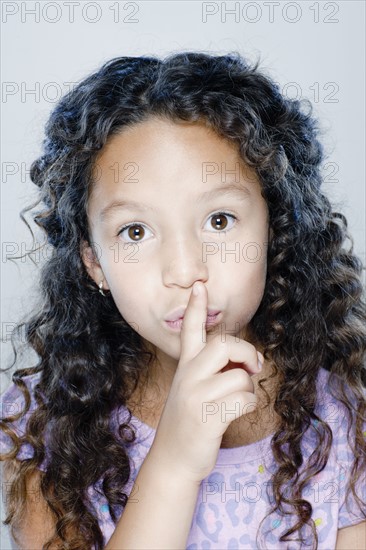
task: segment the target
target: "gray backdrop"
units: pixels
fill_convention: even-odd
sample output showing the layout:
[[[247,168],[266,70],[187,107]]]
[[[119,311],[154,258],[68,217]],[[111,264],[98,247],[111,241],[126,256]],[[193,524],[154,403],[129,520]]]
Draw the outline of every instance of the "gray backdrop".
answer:
[[[30,249],[31,235],[18,215],[21,209],[35,199],[34,185],[30,181],[28,171],[31,163],[39,154],[45,121],[58,99],[73,85],[110,58],[125,55],[165,54],[185,50],[208,51],[221,54],[236,50],[254,60],[261,54],[263,67],[282,87],[283,92],[290,97],[307,97],[313,102],[315,114],[320,118],[328,159],[324,168],[326,176],[325,188],[335,206],[347,216],[355,242],[355,250],[365,263],[365,38],[364,30],[365,8],[364,1],[232,2],[167,1],[155,2],[85,2],[80,0],[71,6],[64,2],[2,2],[2,136],[1,237],[2,243],[1,282],[1,367],[7,367],[11,358],[10,329],[32,306],[37,286],[37,273],[43,255],[34,256],[35,266],[29,258],[15,261],[11,258]],[[2,525],[1,550],[11,549],[7,528]],[[1,375],[1,393],[7,388],[11,376],[7,373]],[[2,482],[2,506],[6,497],[6,488]],[[44,237],[32,226],[41,243]],[[34,356],[28,352],[29,363],[33,364]]]

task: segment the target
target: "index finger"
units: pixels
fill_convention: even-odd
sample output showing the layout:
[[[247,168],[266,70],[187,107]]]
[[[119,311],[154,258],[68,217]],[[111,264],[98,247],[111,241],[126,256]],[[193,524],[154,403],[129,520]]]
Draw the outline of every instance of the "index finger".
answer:
[[[180,362],[187,362],[196,357],[201,350],[206,346],[206,330],[207,308],[207,291],[205,286],[202,282],[196,281],[193,286],[189,301],[184,316],[181,332],[181,347]],[[194,296],[194,290],[198,289],[198,295]]]

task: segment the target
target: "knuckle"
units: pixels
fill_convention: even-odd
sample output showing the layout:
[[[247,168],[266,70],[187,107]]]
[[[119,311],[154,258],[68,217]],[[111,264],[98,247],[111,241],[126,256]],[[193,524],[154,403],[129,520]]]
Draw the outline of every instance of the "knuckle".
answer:
[[[256,409],[257,405],[257,402],[252,400],[253,401],[246,401],[243,407],[243,414],[247,414],[252,412]]]
[[[228,351],[229,344],[228,339],[222,340],[221,335],[217,334],[213,336],[212,342],[213,344],[217,349],[225,351]]]
[[[247,387],[248,385],[248,374],[242,369],[236,369],[238,370],[237,375],[238,381],[239,381],[241,386],[243,387]]]
[[[245,399],[243,392],[235,392],[237,393],[233,393],[231,397],[231,408],[234,408],[233,405],[239,405],[240,407],[240,411],[241,411],[246,402]]]
[[[253,356],[257,357],[257,351],[256,347],[253,344],[249,343],[248,344],[250,353],[254,355]]]
[[[238,392],[234,397],[234,402],[239,404],[241,413],[243,413],[243,411],[246,407],[247,403],[246,394],[245,392]]]

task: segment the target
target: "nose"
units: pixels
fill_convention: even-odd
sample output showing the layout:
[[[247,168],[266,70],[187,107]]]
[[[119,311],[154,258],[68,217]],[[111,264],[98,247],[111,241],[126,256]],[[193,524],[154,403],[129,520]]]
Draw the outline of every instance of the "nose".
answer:
[[[194,282],[198,280],[206,282],[208,278],[208,273],[207,262],[203,262],[202,246],[202,242],[189,239],[185,239],[178,242],[176,240],[166,243],[166,248],[163,254],[162,276],[164,285],[169,286],[179,286],[187,288],[193,286]]]

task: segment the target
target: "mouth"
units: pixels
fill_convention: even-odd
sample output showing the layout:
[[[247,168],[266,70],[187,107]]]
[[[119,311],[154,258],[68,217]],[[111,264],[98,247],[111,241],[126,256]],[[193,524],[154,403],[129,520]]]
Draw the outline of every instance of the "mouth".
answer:
[[[180,306],[167,315],[164,320],[169,322],[176,321],[183,319],[186,311],[186,306]],[[220,313],[220,310],[211,308],[212,307],[208,307],[207,310],[207,315],[208,317],[212,317]]]
[[[207,315],[205,326],[207,328],[214,326],[220,322],[221,316],[221,312],[218,312],[212,315]],[[180,331],[182,327],[184,317],[180,317],[179,319],[173,321],[165,320],[165,323],[167,327],[168,327],[174,331]]]

